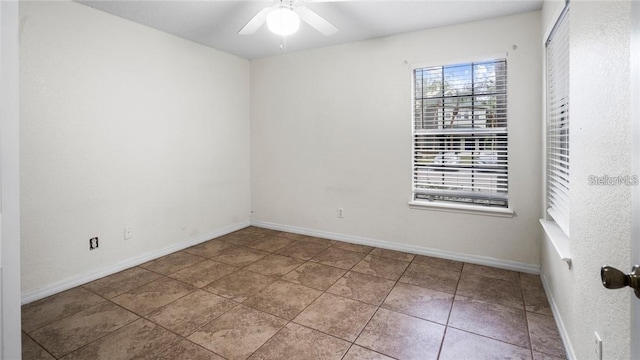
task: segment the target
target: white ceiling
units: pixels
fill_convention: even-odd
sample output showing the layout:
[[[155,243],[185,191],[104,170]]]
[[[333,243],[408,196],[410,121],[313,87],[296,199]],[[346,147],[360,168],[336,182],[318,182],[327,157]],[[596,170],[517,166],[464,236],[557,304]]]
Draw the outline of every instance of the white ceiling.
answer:
[[[307,6],[340,29],[335,35],[325,37],[303,22],[298,32],[286,38],[286,52],[291,52],[380,37],[519,13],[541,9],[542,0],[476,0],[370,1],[357,0],[327,1],[297,0],[305,2]],[[238,31],[262,8],[274,4],[269,0],[247,0],[225,1],[216,0],[180,1],[110,1],[76,0],[81,4],[229,53],[248,59],[253,59],[280,54],[282,38],[272,33],[264,25],[253,35],[238,35]]]

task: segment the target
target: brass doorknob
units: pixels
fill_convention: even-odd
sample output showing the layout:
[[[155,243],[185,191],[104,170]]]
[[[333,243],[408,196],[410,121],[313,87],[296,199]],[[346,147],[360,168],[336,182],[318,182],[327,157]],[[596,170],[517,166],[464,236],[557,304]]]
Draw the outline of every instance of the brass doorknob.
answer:
[[[626,274],[615,268],[608,266],[603,266],[601,269],[601,279],[604,287],[610,289],[617,289],[629,286],[634,289],[636,297],[640,298],[640,266],[634,265],[630,273]]]

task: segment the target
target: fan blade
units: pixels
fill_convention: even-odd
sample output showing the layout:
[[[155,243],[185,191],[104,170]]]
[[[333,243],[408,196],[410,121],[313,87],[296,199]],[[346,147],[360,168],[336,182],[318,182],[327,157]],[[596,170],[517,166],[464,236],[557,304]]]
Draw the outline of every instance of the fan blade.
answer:
[[[294,11],[300,16],[300,18],[304,21],[324,35],[329,36],[334,34],[338,32],[338,28],[337,28],[319,15],[307,7],[303,6],[297,6]]]
[[[255,32],[265,23],[268,13],[272,11],[272,7],[264,8],[253,17],[238,33],[242,35],[251,34]]]

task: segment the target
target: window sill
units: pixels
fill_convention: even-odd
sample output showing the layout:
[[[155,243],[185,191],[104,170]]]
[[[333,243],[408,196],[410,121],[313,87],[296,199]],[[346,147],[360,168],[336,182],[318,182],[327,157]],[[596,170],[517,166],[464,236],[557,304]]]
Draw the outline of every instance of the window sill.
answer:
[[[566,262],[571,270],[572,264],[572,260],[570,252],[570,244],[569,239],[566,235],[557,224],[553,221],[542,219],[539,220],[544,230],[547,237],[550,241],[553,246],[560,257],[562,261]]]
[[[461,213],[480,215],[499,217],[515,217],[515,212],[508,208],[494,208],[485,206],[473,205],[456,204],[437,202],[411,200],[408,204],[411,209],[452,212]]]

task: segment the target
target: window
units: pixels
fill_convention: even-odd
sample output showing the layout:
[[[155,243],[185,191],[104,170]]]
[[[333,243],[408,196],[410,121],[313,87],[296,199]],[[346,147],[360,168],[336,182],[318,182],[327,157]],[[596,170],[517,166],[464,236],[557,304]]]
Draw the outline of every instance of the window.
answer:
[[[413,201],[454,203],[504,208],[508,206],[507,64],[505,59],[491,61],[414,69],[413,171]]]
[[[569,100],[569,19],[567,6],[546,43],[546,104],[547,190],[547,212],[568,237],[569,233]]]

